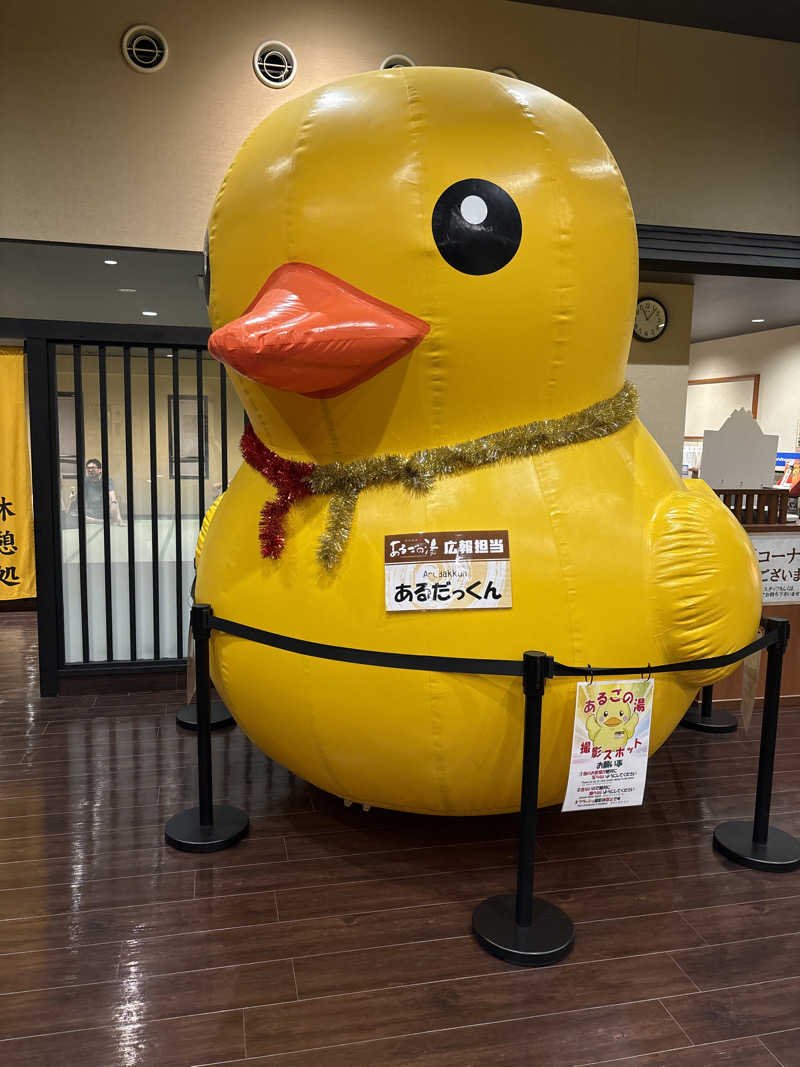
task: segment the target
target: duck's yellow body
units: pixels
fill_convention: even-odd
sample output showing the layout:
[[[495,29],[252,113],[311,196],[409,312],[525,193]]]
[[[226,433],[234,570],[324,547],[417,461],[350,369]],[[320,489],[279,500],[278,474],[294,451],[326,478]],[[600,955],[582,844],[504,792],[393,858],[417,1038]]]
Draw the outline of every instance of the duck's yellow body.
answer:
[[[321,399],[264,384],[260,371],[230,373],[261,441],[286,458],[322,464],[454,444],[523,423],[566,415],[615,394],[623,384],[637,285],[636,235],[627,192],[613,159],[595,129],[569,105],[533,86],[476,71],[416,68],[361,75],[294,101],[273,114],[246,142],[224,183],[210,223],[211,315],[215,328],[237,319],[282,263],[307,263],[430,325],[413,351],[339,395]],[[258,513],[275,491],[257,471],[243,465],[215,512],[199,554],[196,597],[226,619],[316,642],[384,651],[511,659],[534,647],[572,664],[662,663],[732,651],[754,637],[760,610],[759,577],[749,539],[703,483],[685,484],[637,419],[619,431],[595,440],[438,479],[427,494],[388,484],[361,492],[342,560],[328,571],[316,559],[330,500],[322,495],[298,501],[287,513],[285,547],[277,560],[261,557]],[[411,811],[468,814],[515,810],[519,802],[523,702],[519,679],[420,672],[346,664],[279,651],[216,632],[211,643],[213,680],[241,726],[259,747],[299,775],[348,800]],[[384,604],[384,535],[397,532],[500,529],[510,531],[513,608],[387,613]],[[471,177],[494,183],[512,197],[521,217],[522,237],[506,265],[472,274],[447,262],[430,225],[433,209],[444,190]],[[575,697],[575,684],[558,678],[546,686],[542,730],[540,804],[560,801],[567,779]],[[657,676],[650,751],[667,739],[706,675]]]

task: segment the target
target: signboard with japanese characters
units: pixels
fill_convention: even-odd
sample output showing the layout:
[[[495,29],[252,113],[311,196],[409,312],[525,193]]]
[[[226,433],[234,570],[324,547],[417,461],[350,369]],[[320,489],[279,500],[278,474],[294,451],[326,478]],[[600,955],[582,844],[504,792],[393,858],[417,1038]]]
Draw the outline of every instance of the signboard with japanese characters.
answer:
[[[563,811],[632,806],[642,804],[645,786],[654,685],[652,678],[601,682],[579,682],[577,687],[570,770]]]
[[[385,535],[385,605],[387,611],[403,611],[504,608],[512,607],[510,549],[507,529],[486,531],[444,531]]]
[[[762,581],[762,599],[765,604],[790,603],[800,603],[800,531],[788,533],[758,533],[754,532],[750,534],[756,553]]]

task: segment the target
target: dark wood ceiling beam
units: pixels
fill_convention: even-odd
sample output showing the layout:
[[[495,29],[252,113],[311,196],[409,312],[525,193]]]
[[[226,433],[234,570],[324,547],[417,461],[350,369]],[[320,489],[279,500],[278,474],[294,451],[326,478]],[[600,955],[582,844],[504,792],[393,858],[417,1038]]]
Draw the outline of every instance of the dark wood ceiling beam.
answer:
[[[761,0],[758,4],[748,0],[704,0],[700,4],[695,0],[648,0],[647,5],[638,0],[571,0],[567,2],[556,0],[511,0],[516,2],[623,17],[634,19],[796,42],[800,42],[800,5],[794,0]]]

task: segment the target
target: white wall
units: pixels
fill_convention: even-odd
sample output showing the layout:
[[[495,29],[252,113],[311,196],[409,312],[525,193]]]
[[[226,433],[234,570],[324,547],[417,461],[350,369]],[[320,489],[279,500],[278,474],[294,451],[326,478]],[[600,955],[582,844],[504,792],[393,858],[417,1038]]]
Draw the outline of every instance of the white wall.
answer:
[[[199,250],[213,198],[236,149],[254,126],[280,103],[323,83],[376,67],[390,52],[407,52],[417,63],[490,68],[506,66],[573,103],[595,123],[616,156],[628,184],[639,223],[800,234],[800,44],[496,0],[305,0],[291,5],[273,0],[147,0],[133,5],[129,0],[12,0],[3,4],[0,58],[3,103],[0,136],[4,151],[3,194],[0,198],[0,233],[7,237]],[[171,53],[163,71],[142,75],[126,67],[118,47],[124,29],[138,22],[152,23],[166,35]],[[269,37],[284,40],[296,50],[299,74],[284,91],[261,86],[250,69],[254,47]]]
[[[626,376],[639,388],[641,420],[676,467],[681,470],[682,458],[692,315],[693,287],[689,285],[641,282],[638,296],[658,298],[668,311],[668,325],[662,336],[652,342],[632,341]]]
[[[687,383],[687,365],[629,364],[627,376],[637,387],[640,397],[640,419],[677,469],[681,470],[683,451],[683,441]]]
[[[765,433],[779,435],[779,451],[796,451],[798,422],[800,418],[800,325],[692,344],[690,348],[689,375],[690,379],[721,377],[754,373],[761,374],[758,407],[758,423]]]

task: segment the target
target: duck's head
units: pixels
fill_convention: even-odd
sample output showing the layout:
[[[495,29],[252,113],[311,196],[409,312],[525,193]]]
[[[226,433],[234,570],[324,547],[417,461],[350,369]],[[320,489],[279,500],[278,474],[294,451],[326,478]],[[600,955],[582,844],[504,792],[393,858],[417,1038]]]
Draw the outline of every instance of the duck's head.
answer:
[[[626,724],[631,718],[631,710],[628,704],[621,703],[608,703],[596,709],[595,716],[596,721],[602,726],[606,726],[613,727]]]
[[[475,69],[400,68],[359,75],[307,94],[277,109],[255,130],[237,155],[218,194],[209,225],[209,310],[214,333],[208,347],[225,363],[259,437],[284,455],[322,462],[450,444],[538,419],[563,415],[615,394],[622,385],[637,292],[637,252],[634,219],[625,184],[607,146],[590,122],[571,106],[538,87]]]

